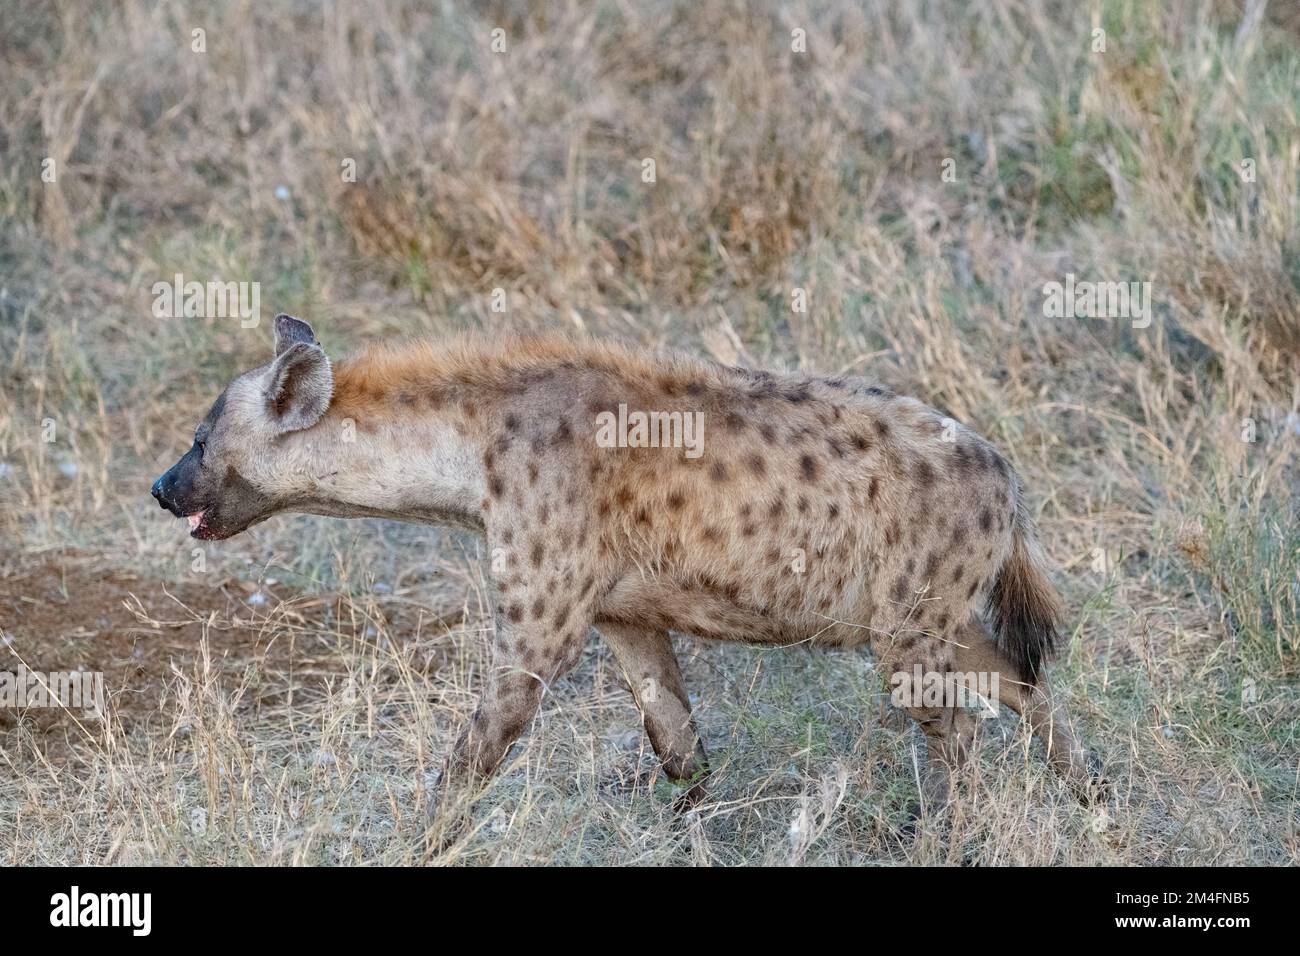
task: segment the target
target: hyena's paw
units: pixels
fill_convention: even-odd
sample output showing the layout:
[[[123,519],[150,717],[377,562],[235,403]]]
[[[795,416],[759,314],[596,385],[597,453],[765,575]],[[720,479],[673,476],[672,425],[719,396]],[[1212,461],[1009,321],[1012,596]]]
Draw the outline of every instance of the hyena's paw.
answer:
[[[439,772],[432,786],[423,821],[423,835],[426,857],[442,856],[471,831],[473,802],[465,787],[452,786],[445,771]]]
[[[676,786],[679,790],[673,801],[673,810],[680,815],[685,815],[699,808],[708,798],[708,770],[703,770],[693,778],[675,781]]]
[[[949,795],[941,802],[936,802],[919,793],[916,798],[908,801],[903,810],[901,822],[889,828],[897,841],[904,846],[910,846],[916,842],[923,829],[938,828],[939,833],[945,833],[952,820],[949,810],[953,798]]]
[[[893,831],[896,838],[905,845],[915,842],[916,838],[924,817],[921,802],[913,799],[905,808],[903,821]]]
[[[653,765],[641,754],[627,752],[613,765],[610,777],[601,787],[605,792],[622,796],[641,792],[651,794],[658,800],[670,798],[675,813],[683,815],[697,808],[707,800],[709,795],[708,781],[709,771],[707,765],[699,766],[688,776],[677,776],[683,772],[680,766],[669,768],[662,765]]]
[[[1086,807],[1092,807],[1108,803],[1113,795],[1113,788],[1100,758],[1093,751],[1085,751],[1084,757],[1085,773],[1071,780],[1071,789],[1081,804]]]

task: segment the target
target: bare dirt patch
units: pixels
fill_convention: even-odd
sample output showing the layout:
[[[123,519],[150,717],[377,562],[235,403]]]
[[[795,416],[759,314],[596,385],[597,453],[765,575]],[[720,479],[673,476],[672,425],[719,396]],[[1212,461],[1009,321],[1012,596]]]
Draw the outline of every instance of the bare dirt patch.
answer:
[[[8,576],[0,593],[0,626],[6,639],[0,650],[0,670],[102,672],[110,709],[126,731],[158,714],[177,671],[189,668],[200,654],[200,642],[207,636],[212,646],[212,668],[220,677],[251,683],[242,705],[252,711],[293,702],[295,694],[319,695],[348,674],[350,654],[340,653],[344,639],[356,650],[394,635],[420,634],[445,619],[397,598],[386,608],[375,605],[363,610],[342,594],[305,597],[247,581],[213,583],[152,580],[121,569],[104,570],[75,556],[62,562],[46,561]],[[20,724],[49,735],[53,757],[66,733],[75,731],[80,715],[55,707],[0,709],[0,735]],[[441,652],[427,647],[410,658],[424,677],[437,669]]]

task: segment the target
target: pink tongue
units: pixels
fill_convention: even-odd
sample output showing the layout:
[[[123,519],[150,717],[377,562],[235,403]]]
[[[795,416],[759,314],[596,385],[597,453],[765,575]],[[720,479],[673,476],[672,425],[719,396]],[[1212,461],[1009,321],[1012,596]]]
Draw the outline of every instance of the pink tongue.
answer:
[[[204,511],[201,511],[197,513],[189,515],[188,518],[189,523],[192,530],[198,527],[202,519]]]

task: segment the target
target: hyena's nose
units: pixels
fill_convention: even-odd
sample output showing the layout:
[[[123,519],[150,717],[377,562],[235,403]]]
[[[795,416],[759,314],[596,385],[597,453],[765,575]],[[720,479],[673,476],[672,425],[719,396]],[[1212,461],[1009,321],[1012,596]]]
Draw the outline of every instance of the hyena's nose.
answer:
[[[152,496],[157,500],[162,508],[166,509],[167,505],[163,499],[163,495],[162,478],[159,478],[153,485],[151,491]]]

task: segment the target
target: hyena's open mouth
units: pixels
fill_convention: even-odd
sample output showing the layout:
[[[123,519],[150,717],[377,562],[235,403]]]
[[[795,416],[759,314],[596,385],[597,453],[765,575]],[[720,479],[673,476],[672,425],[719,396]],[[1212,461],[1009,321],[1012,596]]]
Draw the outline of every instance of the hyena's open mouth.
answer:
[[[214,508],[210,506],[185,516],[189,524],[191,537],[202,540],[221,540],[231,537],[243,528],[222,527],[222,523],[218,516],[214,514]]]

